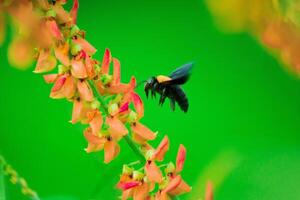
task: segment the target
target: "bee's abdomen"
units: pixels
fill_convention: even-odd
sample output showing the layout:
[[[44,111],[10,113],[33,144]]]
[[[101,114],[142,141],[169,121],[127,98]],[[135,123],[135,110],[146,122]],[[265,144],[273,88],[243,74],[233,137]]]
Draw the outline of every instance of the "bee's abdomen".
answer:
[[[168,89],[171,90],[168,94],[168,96],[170,99],[174,99],[177,103],[181,109],[182,111],[187,112],[188,110],[189,105],[188,100],[186,95],[180,86],[172,86]]]

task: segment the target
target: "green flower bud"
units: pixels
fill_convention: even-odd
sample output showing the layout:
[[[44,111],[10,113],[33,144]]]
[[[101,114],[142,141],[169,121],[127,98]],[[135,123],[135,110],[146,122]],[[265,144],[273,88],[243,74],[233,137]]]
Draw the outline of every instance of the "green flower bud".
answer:
[[[144,176],[145,175],[141,172],[137,171],[133,171],[133,179],[137,181],[139,181],[143,180]]]
[[[106,85],[111,82],[112,78],[112,76],[107,74],[106,74],[102,76],[101,75],[101,80],[104,85]]]
[[[127,175],[131,175],[132,174],[134,170],[127,165],[123,165],[123,168],[122,173]]]
[[[115,102],[114,104],[111,104],[108,108],[108,112],[109,114],[113,114],[113,113],[117,112],[118,108],[118,106]]]
[[[101,104],[100,103],[98,100],[93,100],[95,101],[91,102],[91,108],[94,109],[99,109]]]
[[[74,44],[74,42],[71,46],[71,54],[74,56],[76,56],[82,49],[80,45],[78,44]]]
[[[51,9],[47,11],[46,14],[47,17],[56,17],[56,12],[52,9]]]
[[[152,159],[154,154],[154,150],[149,150],[147,151],[145,156],[146,160],[151,160]]]
[[[130,123],[135,122],[137,119],[137,113],[133,111],[130,111],[129,115],[128,113],[127,121]]]
[[[172,173],[175,171],[175,166],[173,162],[170,162],[165,169],[165,173],[167,174]]]
[[[63,74],[69,71],[69,67],[62,65],[58,65],[58,72],[59,74]]]
[[[165,177],[159,185],[159,189],[162,190],[167,187],[168,183],[168,181]]]
[[[70,30],[71,37],[77,34],[80,30],[78,26],[77,25],[73,25],[75,26],[72,26],[71,31]]]

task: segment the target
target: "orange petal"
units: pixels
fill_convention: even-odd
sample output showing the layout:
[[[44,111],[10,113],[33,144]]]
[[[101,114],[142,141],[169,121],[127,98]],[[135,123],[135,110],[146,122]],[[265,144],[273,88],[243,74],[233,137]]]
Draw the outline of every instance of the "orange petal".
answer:
[[[78,81],[77,83],[77,87],[79,94],[81,98],[82,99],[86,101],[93,101],[94,97],[92,89],[91,90],[90,86],[87,81]]]
[[[169,191],[169,194],[173,196],[182,195],[180,194],[186,193],[191,191],[191,188],[182,178],[178,186],[173,189]]]
[[[89,42],[84,39],[80,37],[76,37],[78,38],[72,40],[74,43],[80,45],[81,47],[87,54],[92,55],[96,52],[95,46],[94,48]]]
[[[56,81],[52,88],[51,92],[58,92],[61,88],[62,90],[62,88],[65,83],[67,79],[68,75],[63,75],[59,77]]]
[[[152,140],[156,138],[156,134],[149,129],[145,126],[138,122],[136,123],[135,124],[131,126],[132,132],[136,133],[137,134],[141,137],[145,139],[146,140]]]
[[[76,78],[83,79],[88,77],[86,69],[84,64],[82,60],[77,60],[73,59],[71,62],[71,71],[72,75]]]
[[[58,76],[58,74],[47,74],[49,75],[44,75],[43,77],[46,83],[54,83]]]
[[[97,135],[100,130],[101,130],[103,122],[103,118],[100,112],[101,111],[95,110],[91,112],[93,112],[93,117],[89,123],[91,128],[94,135]]]
[[[113,141],[107,141],[104,146],[104,152],[105,150],[104,158],[104,162],[107,163],[111,162],[119,153],[120,152],[120,148],[118,144],[112,140]]]
[[[109,72],[109,67],[112,57],[111,59],[111,54],[109,49],[106,49],[104,55],[102,62],[102,67],[101,65],[102,69],[102,73],[104,74],[108,74]]]
[[[117,188],[118,188],[124,191],[124,190],[128,190],[129,189],[137,186],[141,184],[140,183],[139,181],[130,181],[128,182],[120,182],[117,184]]]
[[[91,129],[92,128],[87,128],[84,133],[84,135],[86,139],[88,142],[88,147],[85,149],[87,153],[98,151],[102,150],[104,147],[104,143],[105,145],[106,140],[105,138],[101,138],[96,136],[92,134]]]
[[[122,196],[122,200],[128,200],[131,196],[132,198],[133,193],[133,189],[129,189],[124,191],[123,190]]]
[[[120,61],[118,59],[114,58],[113,59],[113,74],[112,81],[112,85],[116,85],[120,83]]]
[[[54,10],[56,14],[56,18],[60,24],[63,24],[70,23],[72,19],[71,19],[70,15],[61,5],[57,4],[51,8],[55,9]]]
[[[143,200],[147,199],[147,197],[149,194],[149,188],[147,184],[148,183],[143,183],[143,184],[135,188],[133,194],[133,200]]]
[[[68,43],[64,43],[66,44],[60,45],[60,46],[55,48],[54,50],[56,58],[60,61],[63,65],[68,66],[70,65],[69,52],[69,47]]]
[[[83,105],[82,101],[76,100],[75,99],[73,103],[73,107],[72,116],[71,123],[73,123],[73,124],[77,122],[81,119],[83,109]]]
[[[75,94],[76,90],[75,81],[74,83],[74,78],[72,76],[68,76],[65,83],[63,87],[62,94],[63,94],[65,98],[69,99],[73,97]]]
[[[49,31],[55,39],[60,40],[64,39],[63,38],[63,36],[55,20],[47,20],[46,23],[46,25]]]
[[[162,181],[162,174],[160,170],[155,163],[155,162],[152,161],[148,161],[145,166],[145,172],[149,181],[159,183]]]
[[[99,93],[102,95],[106,92],[105,86],[103,84],[101,80],[96,80],[98,81],[94,81],[95,84]]]
[[[77,17],[79,6],[79,1],[77,0],[73,0],[73,6],[70,12],[70,15],[72,19],[72,23],[75,24],[77,23]]]
[[[143,103],[139,95],[133,92],[132,94],[132,98],[134,106],[138,116],[138,119],[142,118],[144,114],[144,108]]]
[[[124,136],[128,134],[128,131],[124,124],[117,118],[115,117],[107,117],[106,120],[107,125],[109,125],[109,129],[108,130],[114,140],[118,141],[120,139]]]
[[[95,70],[92,62],[89,56],[87,55],[85,59],[85,65],[87,72],[89,78],[92,79],[94,78],[96,74],[95,75]]]
[[[205,200],[213,200],[213,192],[212,183],[210,182],[208,182],[206,186]]]
[[[177,176],[170,181],[167,186],[163,191],[163,192],[167,193],[177,188],[182,180],[181,176],[179,175]]]
[[[130,91],[131,87],[129,84],[125,84],[121,83],[122,84],[114,85],[113,85],[108,88],[107,87],[107,92],[111,94],[119,94],[128,93],[126,92]]]
[[[177,174],[178,172],[182,171],[183,167],[186,157],[186,151],[185,147],[181,144],[178,151],[177,155],[176,164],[176,170]]]
[[[153,156],[155,160],[162,161],[166,152],[169,150],[169,140],[168,136],[165,136],[157,148],[154,153],[154,156]]]
[[[91,129],[90,127],[88,128],[84,131],[84,135],[87,141],[92,144],[104,144],[106,141],[106,139],[102,137],[99,137],[93,134]]]
[[[52,55],[51,55],[50,51],[45,50],[41,50],[39,54],[39,55],[36,67],[34,71],[36,73],[41,73],[48,72],[52,70],[56,67],[57,62],[55,57]]]

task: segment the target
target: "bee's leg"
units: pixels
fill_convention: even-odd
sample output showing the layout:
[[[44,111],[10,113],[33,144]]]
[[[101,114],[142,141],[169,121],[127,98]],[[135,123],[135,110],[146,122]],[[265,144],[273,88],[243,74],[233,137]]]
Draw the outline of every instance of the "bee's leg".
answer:
[[[159,102],[159,106],[160,104],[162,106],[167,96],[166,95],[166,89],[163,89]]]
[[[145,93],[148,100],[149,92],[149,88],[145,88]]]
[[[157,83],[156,83],[152,86],[151,91],[152,99],[153,97],[156,98],[156,89]]]
[[[170,98],[170,106],[172,111],[175,111],[175,100]]]

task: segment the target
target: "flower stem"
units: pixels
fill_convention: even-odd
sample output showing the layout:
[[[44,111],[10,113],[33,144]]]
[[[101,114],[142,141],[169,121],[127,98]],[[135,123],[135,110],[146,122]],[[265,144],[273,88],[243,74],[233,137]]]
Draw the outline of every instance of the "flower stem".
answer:
[[[129,135],[129,134],[125,136],[124,135],[125,140],[129,146],[133,151],[139,158],[141,162],[141,163],[145,162],[145,158],[143,154],[137,147],[134,143]],[[104,109],[103,109],[106,115],[108,114],[108,111],[107,106],[103,98],[98,91],[96,87],[94,82],[91,80],[88,81],[92,89],[94,94],[100,102],[102,107],[104,107]],[[131,131],[129,127],[128,129],[130,131]]]
[[[136,146],[129,135],[125,135],[127,136],[124,136],[125,140],[130,147],[133,151],[139,158],[141,162],[145,162],[145,158],[143,154],[141,152]]]
[[[101,105],[101,107],[105,108],[103,109],[106,115],[107,114],[108,114],[107,106],[104,100],[101,95],[98,91],[94,83],[94,81],[90,80],[88,80],[89,83],[93,91],[94,95],[96,95],[97,99],[100,101]]]
[[[4,160],[2,156],[0,154],[0,200],[4,200],[6,199],[5,194],[5,188],[4,173]]]

